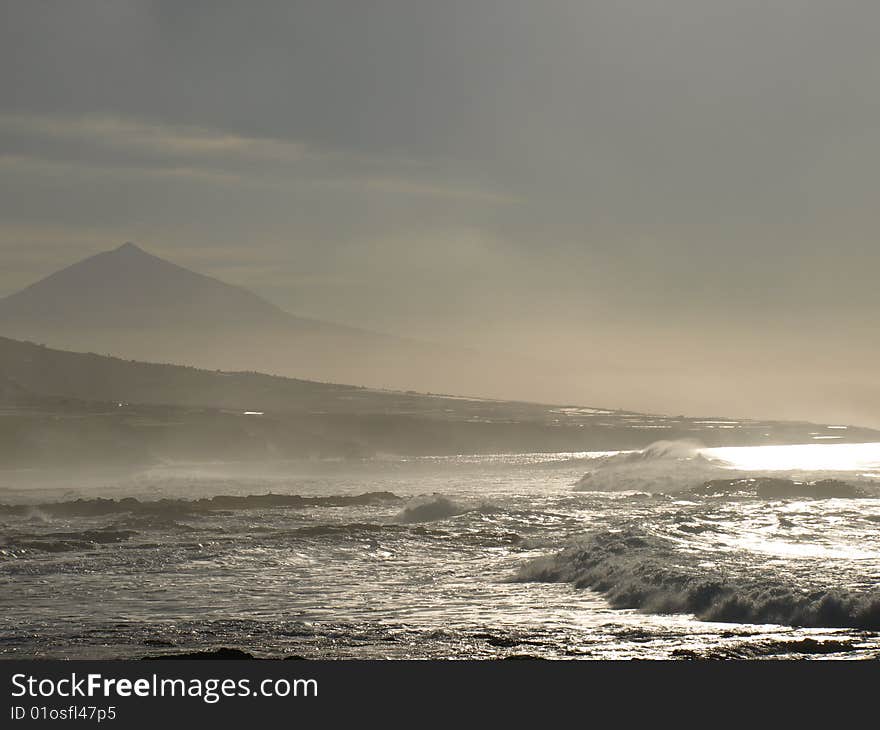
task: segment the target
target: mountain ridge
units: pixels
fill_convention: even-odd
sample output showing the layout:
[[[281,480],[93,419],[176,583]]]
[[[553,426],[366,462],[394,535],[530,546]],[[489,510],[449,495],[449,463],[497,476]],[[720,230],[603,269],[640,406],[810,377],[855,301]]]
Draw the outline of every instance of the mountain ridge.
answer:
[[[601,409],[372,389],[247,372],[228,372],[168,364],[139,362],[90,353],[68,352],[0,336],[0,474],[3,469],[58,468],[61,479],[69,478],[72,468],[139,467],[153,464],[196,463],[230,464],[236,462],[266,465],[290,459],[360,459],[383,455],[420,456],[552,452],[570,453],[643,448],[660,440],[697,440],[707,446],[807,442],[821,425],[795,422],[742,421],[736,428],[715,429],[707,420]],[[879,432],[856,428],[833,431],[839,441],[880,441]]]
[[[709,433],[717,415],[685,417],[592,407],[402,391],[293,378],[250,371],[210,370],[170,363],[145,362],[92,353],[72,352],[0,336],[0,394],[26,395],[30,398],[71,399],[94,403],[136,403],[145,405],[196,408],[264,409],[276,412],[306,412],[324,415],[341,414],[419,415],[444,420],[469,420],[473,422],[507,424],[523,421],[541,422],[553,428],[605,426],[620,418],[627,428],[652,434],[651,441],[668,437],[660,429],[675,431],[689,428]],[[768,425],[816,428],[816,423],[795,421],[744,420],[736,422],[757,432]],[[851,426],[845,433],[835,432],[844,440],[858,440],[859,433],[879,437],[878,431]],[[737,441],[735,429],[717,433],[728,441]]]
[[[85,326],[110,327],[137,324],[161,324],[166,326],[201,325],[223,319],[227,324],[273,326],[293,325],[306,329],[328,327],[341,332],[357,332],[356,328],[292,315],[247,289],[191,270],[148,252],[130,241],[116,248],[92,255],[52,273],[18,291],[0,299],[0,324],[12,322],[37,323],[48,318],[64,318],[66,326]],[[123,322],[125,315],[134,318]]]

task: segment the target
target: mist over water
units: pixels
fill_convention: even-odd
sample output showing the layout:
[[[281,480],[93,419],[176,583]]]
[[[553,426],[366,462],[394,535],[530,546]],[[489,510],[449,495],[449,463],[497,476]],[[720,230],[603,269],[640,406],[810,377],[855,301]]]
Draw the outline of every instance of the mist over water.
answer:
[[[60,485],[4,480],[0,503],[0,584],[4,597],[0,651],[3,656],[130,657],[233,645],[261,656],[360,657],[497,657],[520,654],[553,658],[867,656],[880,654],[880,604],[875,587],[880,579],[880,474],[865,467],[877,464],[879,445],[766,447],[704,450],[685,442],[626,452],[363,459],[358,462],[265,464],[259,475],[219,464],[196,467],[165,465],[129,476]],[[769,478],[794,485],[794,496],[763,498],[758,487]],[[766,471],[755,464],[790,466],[781,456],[832,470]],[[695,468],[701,479],[733,485],[711,493],[689,486]],[[812,484],[859,490],[817,497]],[[585,490],[586,473],[596,480],[597,489]]]

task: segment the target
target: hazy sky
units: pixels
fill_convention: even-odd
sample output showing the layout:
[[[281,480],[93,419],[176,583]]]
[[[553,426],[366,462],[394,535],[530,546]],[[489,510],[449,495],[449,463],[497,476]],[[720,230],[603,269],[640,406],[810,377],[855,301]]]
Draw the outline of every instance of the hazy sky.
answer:
[[[358,2],[4,2],[0,9],[0,296],[77,259],[129,240],[177,262],[252,289],[292,312],[393,332],[545,358],[584,386],[559,393],[625,407],[844,418],[880,423],[878,304],[880,189],[880,4],[873,2],[698,0]]]

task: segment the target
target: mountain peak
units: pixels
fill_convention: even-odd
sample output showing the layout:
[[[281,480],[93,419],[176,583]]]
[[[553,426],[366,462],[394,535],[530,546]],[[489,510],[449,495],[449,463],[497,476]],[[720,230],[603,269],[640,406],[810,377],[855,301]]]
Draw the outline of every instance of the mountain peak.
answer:
[[[18,331],[13,325],[20,324],[24,333],[37,333],[43,325],[58,328],[135,328],[147,326],[174,327],[188,325],[197,329],[233,324],[259,326],[290,320],[290,316],[251,292],[184,268],[152,254],[129,241],[113,249],[91,256],[53,274],[0,301],[0,324],[5,324],[10,331]]]
[[[132,242],[128,241],[113,249],[106,251],[99,255],[108,256],[112,258],[148,258],[161,260],[159,258]]]

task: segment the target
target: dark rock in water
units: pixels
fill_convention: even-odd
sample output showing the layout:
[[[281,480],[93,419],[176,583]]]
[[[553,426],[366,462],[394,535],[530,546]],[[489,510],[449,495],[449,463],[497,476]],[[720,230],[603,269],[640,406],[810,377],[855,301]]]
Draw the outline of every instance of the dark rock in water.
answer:
[[[17,536],[13,538],[0,538],[0,546],[10,549],[35,550],[53,553],[94,549],[99,545],[122,542],[139,533],[129,530],[120,530],[101,529],[99,530],[87,530],[79,532],[56,532],[41,534],[26,534]]]
[[[212,650],[147,656],[141,659],[148,660],[213,660],[217,659],[226,660],[255,660],[259,658],[248,652],[239,649],[224,647]],[[154,646],[174,646],[171,642],[153,639],[146,639],[143,644]],[[300,655],[290,655],[283,658],[283,660],[307,660],[307,657]]]
[[[0,515],[26,516],[36,508],[51,517],[91,517],[118,514],[127,514],[141,516],[183,517],[210,514],[216,515],[231,514],[230,510],[279,508],[344,507],[359,505],[375,505],[404,502],[403,498],[385,490],[354,495],[305,496],[291,494],[235,495],[221,495],[193,500],[164,498],[158,500],[142,502],[132,497],[117,499],[98,498],[32,505],[14,505],[0,504]]]
[[[501,648],[512,648],[520,645],[523,643],[532,643],[530,642],[523,642],[516,638],[512,637],[495,636],[487,634],[477,635],[478,638],[482,638],[491,646]]]
[[[850,497],[859,498],[872,496],[868,492],[858,487],[842,481],[831,479],[827,479],[814,482],[810,485],[816,493],[814,496],[845,497]]]
[[[821,641],[809,637],[799,640],[772,642],[762,653],[766,655],[790,654],[832,654],[852,651],[856,648],[852,642],[830,639]]]
[[[762,480],[758,479],[757,494],[761,497],[802,497],[825,498],[855,498],[868,496],[866,492],[853,485],[842,481],[831,479],[803,483],[780,479],[770,479]]]
[[[812,482],[800,482],[785,478],[771,477],[757,477],[753,478],[717,479],[708,481],[692,490],[692,493],[700,495],[717,495],[742,493],[751,494],[763,498],[860,498],[869,496],[865,491],[849,483],[833,479],[828,479]]]
[[[783,657],[787,655],[822,655],[843,653],[853,651],[857,648],[852,642],[829,639],[821,641],[807,637],[799,640],[786,640],[752,643],[746,643],[730,647],[716,649],[703,653],[689,649],[675,649],[671,655],[679,659],[700,660],[756,659],[764,657]]]
[[[144,660],[252,660],[257,658],[254,655],[238,649],[222,647],[218,649],[213,650],[184,653],[159,655],[143,657]]]
[[[691,660],[698,660],[706,658],[705,656],[694,650],[690,649],[676,649],[671,652],[671,656],[678,659]]]

